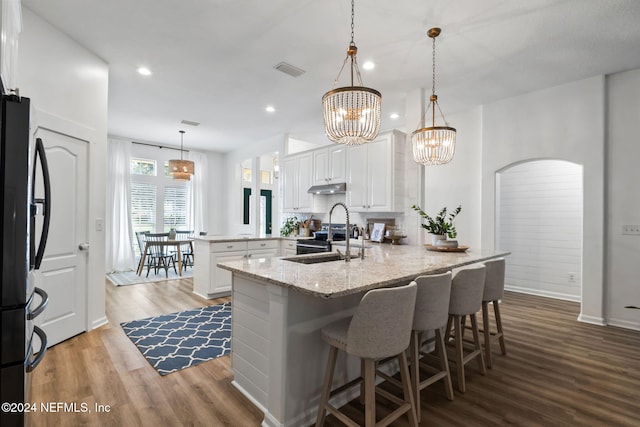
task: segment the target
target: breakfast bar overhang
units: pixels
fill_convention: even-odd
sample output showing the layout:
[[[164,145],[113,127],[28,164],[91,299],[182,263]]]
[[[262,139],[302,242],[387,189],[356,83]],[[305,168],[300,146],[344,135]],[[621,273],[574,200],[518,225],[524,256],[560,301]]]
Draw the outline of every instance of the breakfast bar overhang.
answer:
[[[364,259],[354,257],[351,262],[337,261],[308,264],[292,261],[310,257],[249,259],[221,263],[217,266],[231,271],[233,275],[232,308],[232,363],[235,386],[265,413],[263,426],[284,426],[289,427],[314,424],[328,351],[320,335],[321,328],[334,320],[351,315],[367,290],[406,284],[419,275],[435,274],[508,255],[508,252],[473,249],[466,252],[431,252],[420,246],[406,246],[380,245],[369,248]],[[357,360],[341,355],[336,363],[335,384],[341,384],[359,376],[360,365]],[[353,396],[348,394],[334,402],[338,407]]]

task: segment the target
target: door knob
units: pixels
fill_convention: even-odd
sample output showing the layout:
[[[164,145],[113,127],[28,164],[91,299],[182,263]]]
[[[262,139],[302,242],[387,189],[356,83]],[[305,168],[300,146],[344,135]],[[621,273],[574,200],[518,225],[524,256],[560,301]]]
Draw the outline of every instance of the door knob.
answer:
[[[78,248],[82,251],[88,251],[90,247],[90,244],[87,242],[86,242],[78,245]]]

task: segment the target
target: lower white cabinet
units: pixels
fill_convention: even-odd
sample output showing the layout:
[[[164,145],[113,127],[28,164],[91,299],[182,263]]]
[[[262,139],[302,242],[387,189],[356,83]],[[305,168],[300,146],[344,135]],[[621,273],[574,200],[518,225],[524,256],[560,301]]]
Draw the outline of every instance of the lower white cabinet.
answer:
[[[195,260],[194,265],[193,292],[204,298],[211,299],[230,295],[232,287],[232,275],[230,271],[217,267],[217,264],[222,262],[242,260],[246,258],[268,258],[278,256],[279,250],[279,240],[272,240],[239,241],[227,242],[199,240],[195,240],[194,253]]]
[[[296,246],[297,242],[298,241],[294,240],[283,239],[281,242],[280,252],[281,256],[285,256],[287,257],[296,255],[296,250],[297,252]]]

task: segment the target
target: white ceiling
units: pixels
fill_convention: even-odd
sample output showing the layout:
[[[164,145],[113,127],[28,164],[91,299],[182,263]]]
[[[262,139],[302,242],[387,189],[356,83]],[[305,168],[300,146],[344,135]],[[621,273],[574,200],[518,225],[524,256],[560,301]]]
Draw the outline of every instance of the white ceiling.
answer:
[[[186,129],[185,147],[225,152],[244,145],[290,134],[297,139],[322,141],[321,96],[332,87],[350,40],[350,0],[21,0],[24,5],[109,63],[109,134],[179,146],[179,129]],[[640,67],[640,0],[357,0],[356,5],[355,39],[360,64],[372,59],[376,64],[374,71],[361,70],[365,86],[379,90],[383,97],[383,129],[405,127],[404,106],[406,93],[418,87],[431,88],[431,41],[426,36],[426,29],[438,25],[443,31],[437,42],[437,92],[445,115],[503,98],[588,77]],[[272,68],[282,60],[307,71],[295,79]],[[151,68],[153,75],[145,78],[135,71],[140,66]],[[197,128],[180,124],[183,119],[202,123]],[[394,111],[401,115],[395,122],[388,117]],[[276,113],[266,113],[265,106],[274,105]],[[346,73],[338,86],[348,85]]]

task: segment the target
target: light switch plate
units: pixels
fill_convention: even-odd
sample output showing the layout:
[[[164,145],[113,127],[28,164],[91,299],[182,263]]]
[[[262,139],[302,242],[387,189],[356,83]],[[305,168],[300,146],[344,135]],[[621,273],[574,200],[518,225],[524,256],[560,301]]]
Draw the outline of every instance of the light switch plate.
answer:
[[[622,234],[625,235],[640,235],[640,225],[623,225],[622,228]]]
[[[96,218],[95,225],[95,230],[98,231],[103,231],[104,224],[104,220],[101,218]]]

